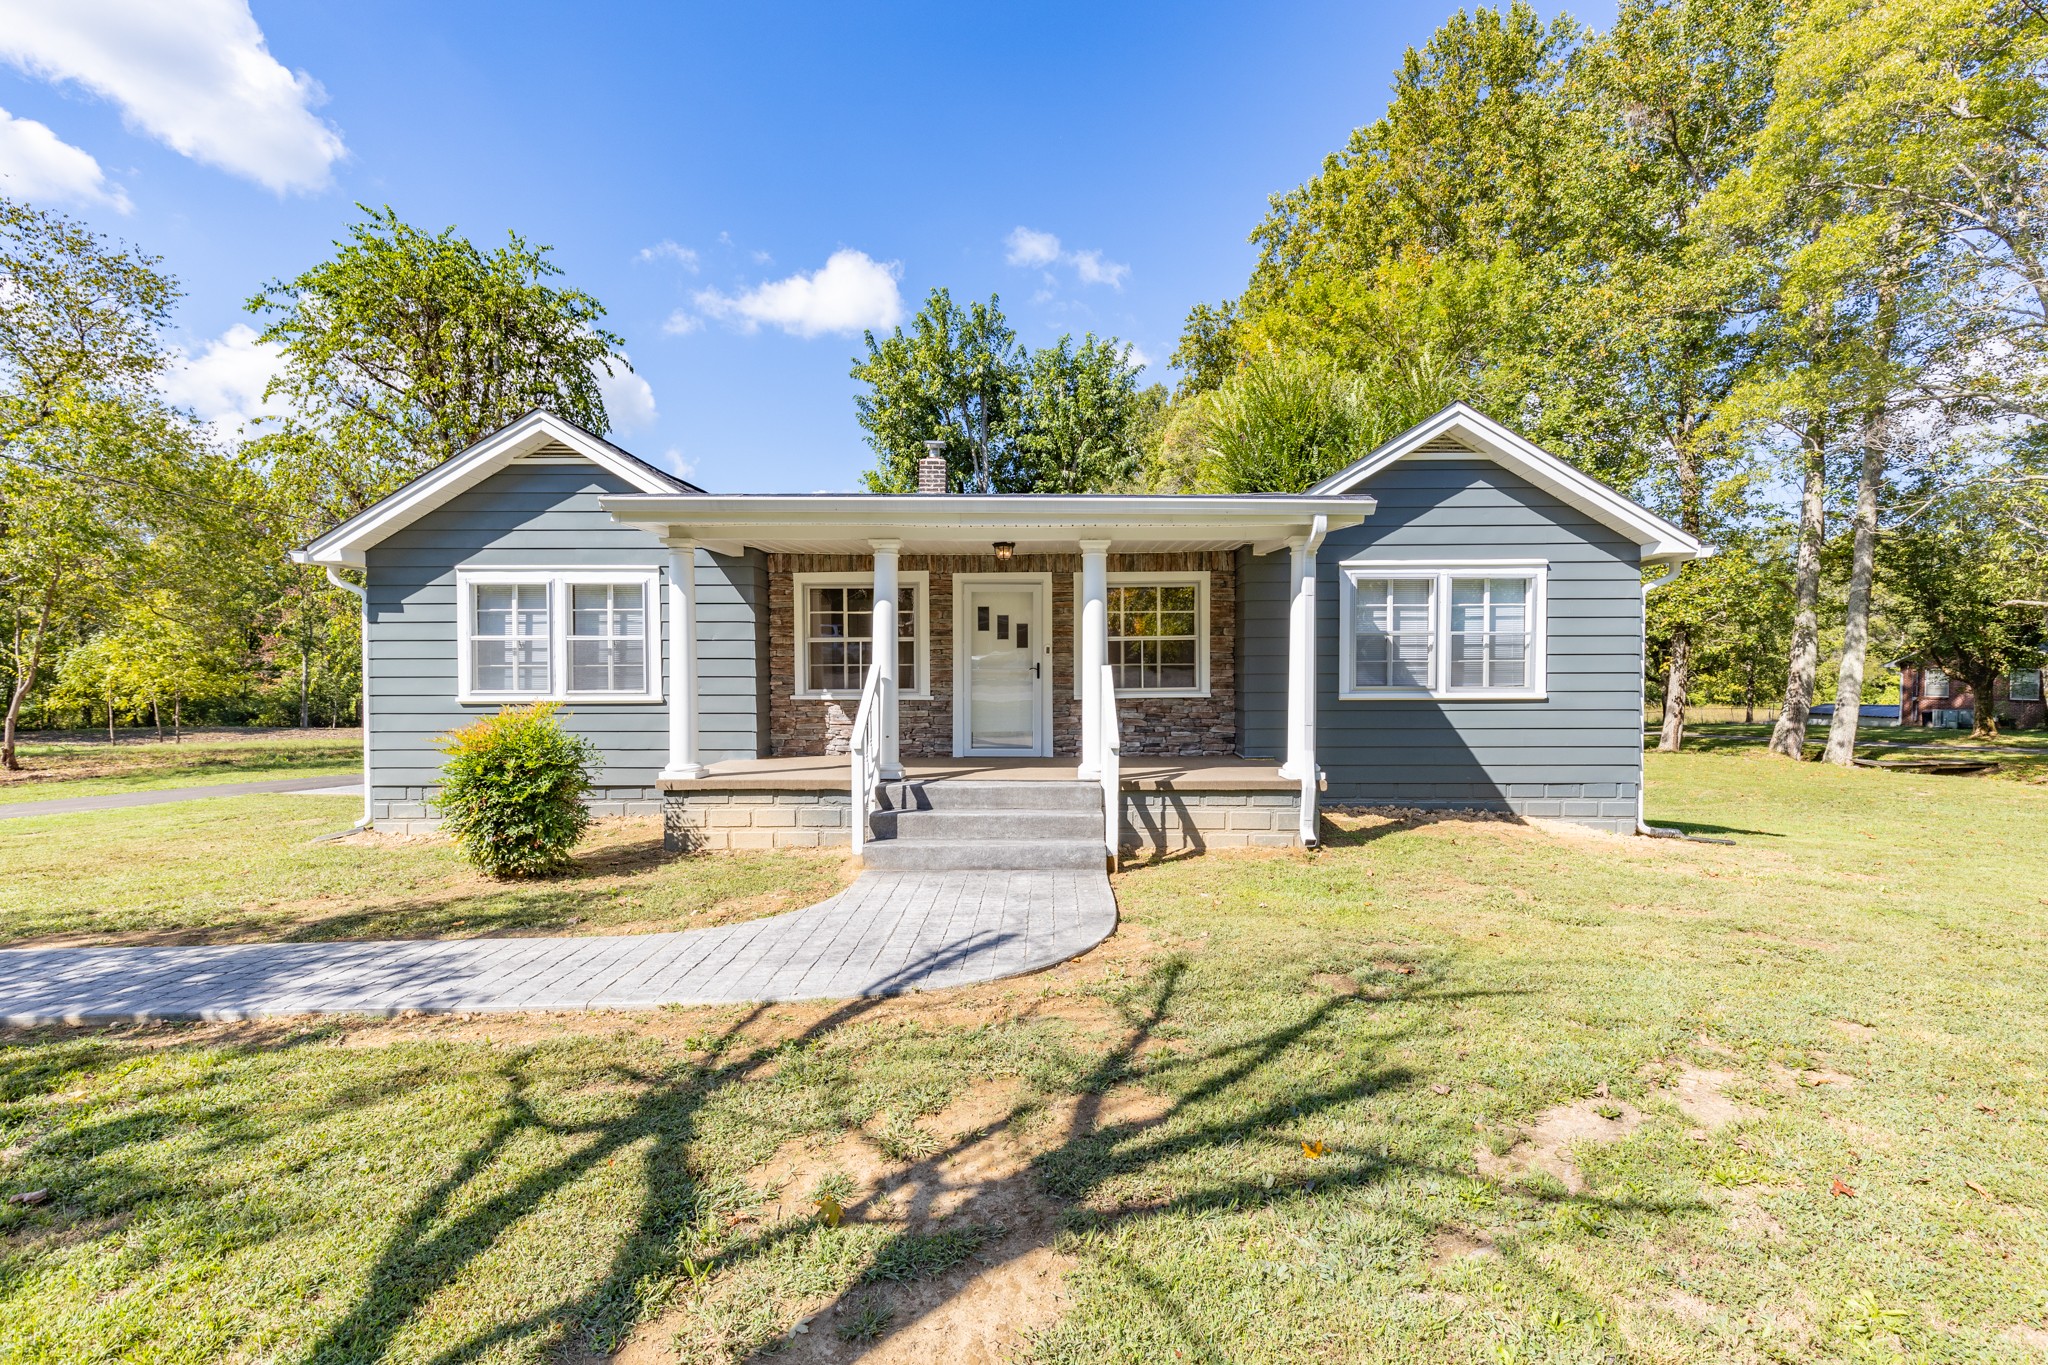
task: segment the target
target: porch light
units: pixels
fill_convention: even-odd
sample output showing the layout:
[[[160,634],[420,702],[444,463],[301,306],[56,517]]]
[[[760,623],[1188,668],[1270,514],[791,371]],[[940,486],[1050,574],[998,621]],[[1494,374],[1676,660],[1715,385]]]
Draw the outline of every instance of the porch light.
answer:
[[[1001,562],[1007,562],[1011,560],[1014,549],[1014,542],[1006,541],[993,542],[993,547],[996,559]]]

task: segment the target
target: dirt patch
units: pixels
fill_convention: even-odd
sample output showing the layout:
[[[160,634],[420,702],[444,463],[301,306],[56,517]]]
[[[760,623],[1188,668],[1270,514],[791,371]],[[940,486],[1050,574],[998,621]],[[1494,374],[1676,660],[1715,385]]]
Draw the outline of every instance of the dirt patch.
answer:
[[[1849,1037],[1861,1040],[1865,1040],[1875,1037],[1878,1031],[1875,1027],[1861,1022],[1845,1019],[1836,1019],[1831,1021],[1832,1026]]]
[[[1759,1192],[1753,1189],[1743,1188],[1729,1191],[1726,1200],[1730,1213],[1730,1226],[1732,1231],[1764,1241],[1777,1241],[1785,1236],[1785,1227],[1762,1203]]]
[[[852,1132],[826,1144],[790,1142],[749,1178],[761,1197],[758,1216],[764,1224],[812,1212],[812,1193],[825,1184],[839,1185],[846,1223],[879,1224],[913,1234],[967,1223],[999,1231],[963,1263],[927,1280],[856,1287],[835,1299],[806,1306],[800,1331],[792,1332],[776,1350],[776,1360],[802,1363],[857,1360],[881,1365],[942,1360],[967,1365],[993,1365],[1027,1348],[1031,1334],[1055,1320],[1065,1308],[1063,1281],[1073,1262],[1053,1249],[1061,1206],[1043,1192],[1031,1164],[1040,1155],[1089,1132],[1157,1123],[1169,1107],[1161,1098],[1133,1090],[1063,1098],[1046,1107],[1031,1103],[1016,1084],[980,1085],[915,1125],[938,1146],[931,1155],[913,1160],[892,1160],[873,1131]],[[615,1365],[666,1365],[675,1358],[667,1345],[687,1323],[691,1310],[683,1309],[641,1326],[616,1358]],[[886,1313],[888,1326],[873,1343],[848,1343],[839,1333],[858,1313]]]
[[[1310,985],[1330,995],[1338,997],[1355,997],[1361,993],[1360,984],[1348,974],[1329,972],[1317,972],[1309,978]]]
[[[1453,1227],[1439,1233],[1429,1242],[1429,1265],[1432,1272],[1441,1275],[1454,1266],[1476,1259],[1497,1257],[1500,1253],[1492,1240],[1484,1235]]]
[[[1653,1302],[1653,1306],[1660,1311],[1693,1325],[1702,1326],[1711,1325],[1720,1318],[1721,1312],[1711,1303],[1695,1295],[1680,1289],[1674,1288],[1667,1290]]]
[[[1595,1098],[1553,1108],[1540,1114],[1506,1155],[1497,1155],[1484,1146],[1474,1153],[1481,1174],[1494,1179],[1508,1180],[1535,1173],[1547,1174],[1561,1182],[1570,1193],[1583,1193],[1587,1187],[1583,1175],[1569,1154],[1574,1144],[1609,1142],[1620,1139],[1641,1126],[1645,1117],[1638,1109],[1616,1100]]]
[[[1774,1062],[1769,1065],[1772,1081],[1777,1088],[1788,1093],[1796,1093],[1801,1090],[1829,1087],[1847,1090],[1855,1087],[1855,1079],[1849,1075],[1824,1067],[1793,1069]]]
[[[1710,1131],[1762,1117],[1764,1111],[1731,1099],[1723,1092],[1725,1087],[1740,1081],[1742,1077],[1737,1072],[1694,1068],[1682,1065],[1669,1077],[1668,1082],[1680,1110],[1690,1121]]]
[[[2048,1356],[2048,1330],[2039,1327],[2022,1324],[2017,1324],[2003,1330],[2000,1334],[2002,1338],[2022,1346],[2027,1347],[2044,1356]]]

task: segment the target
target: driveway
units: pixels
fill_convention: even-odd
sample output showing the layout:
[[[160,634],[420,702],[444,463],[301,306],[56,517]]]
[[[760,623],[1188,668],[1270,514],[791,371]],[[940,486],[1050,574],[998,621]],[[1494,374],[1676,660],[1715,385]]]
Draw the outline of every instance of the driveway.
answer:
[[[0,804],[0,819],[137,807],[210,798],[279,793],[307,793],[332,791],[336,794],[361,795],[361,780],[341,773],[318,776],[161,789],[6,804]]]

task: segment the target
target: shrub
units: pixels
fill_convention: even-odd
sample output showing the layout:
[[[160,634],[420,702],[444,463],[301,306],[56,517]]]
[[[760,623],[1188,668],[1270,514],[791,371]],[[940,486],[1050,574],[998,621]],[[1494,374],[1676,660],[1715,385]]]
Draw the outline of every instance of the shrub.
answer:
[[[440,746],[449,756],[434,804],[446,827],[473,865],[492,877],[535,876],[561,870],[571,864],[570,852],[591,821],[582,799],[592,786],[586,768],[597,756],[589,740],[566,733],[555,720],[556,702],[543,702],[523,707],[510,707],[442,737]]]

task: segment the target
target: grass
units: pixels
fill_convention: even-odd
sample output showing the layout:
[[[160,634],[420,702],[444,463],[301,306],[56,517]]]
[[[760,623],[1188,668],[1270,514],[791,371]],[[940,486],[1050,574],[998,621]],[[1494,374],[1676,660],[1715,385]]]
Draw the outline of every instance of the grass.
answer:
[[[0,804],[225,783],[335,774],[338,783],[361,773],[361,743],[358,731],[305,730],[243,733],[228,731],[195,732],[179,743],[132,736],[110,743],[104,737],[70,733],[49,736],[27,735],[18,748],[22,772],[0,771]]]
[[[840,1342],[903,1341],[1001,1305],[1040,1362],[2035,1360],[2048,1338],[2048,785],[1788,765],[1733,747],[1652,760],[1651,819],[1731,837],[1732,846],[1551,834],[1501,821],[1337,816],[1321,854],[1192,858],[1122,874],[1123,930],[1104,950],[1041,977],[925,999],[611,1016],[45,1031],[0,1047],[0,1190],[50,1190],[48,1203],[0,1207],[0,1360],[588,1361],[626,1341],[656,1360],[827,1359]],[[1584,1135],[1555,1167],[1527,1160],[1529,1136],[1569,1117]],[[1729,1107],[1724,1124],[1680,1108],[1702,1083]],[[809,1201],[829,1192],[846,1210],[834,1226]],[[1012,1170],[990,1156],[1005,1135],[1024,1153]]]
[[[801,907],[833,893],[841,878],[840,859],[795,853],[680,860],[663,855],[658,819],[600,820],[578,851],[579,869],[566,877],[496,883],[471,870],[447,840],[369,835],[316,844],[314,837],[346,830],[361,805],[352,797],[272,795],[0,820],[0,944],[189,943],[648,931],[700,926]]]
[[[2026,781],[2048,780],[2048,730],[2003,731],[1997,739],[1974,739],[1967,730],[1939,730],[1919,726],[1861,727],[1858,732],[1857,757],[1889,761],[1923,758],[1997,761],[2001,776]],[[1687,747],[1694,752],[1714,754],[1752,753],[1766,747],[1771,733],[1771,724],[1712,723],[1687,726]],[[1810,758],[1818,755],[1825,742],[1825,727],[1812,727],[1805,750]],[[1654,745],[1656,730],[1650,726],[1646,731],[1648,742]]]

